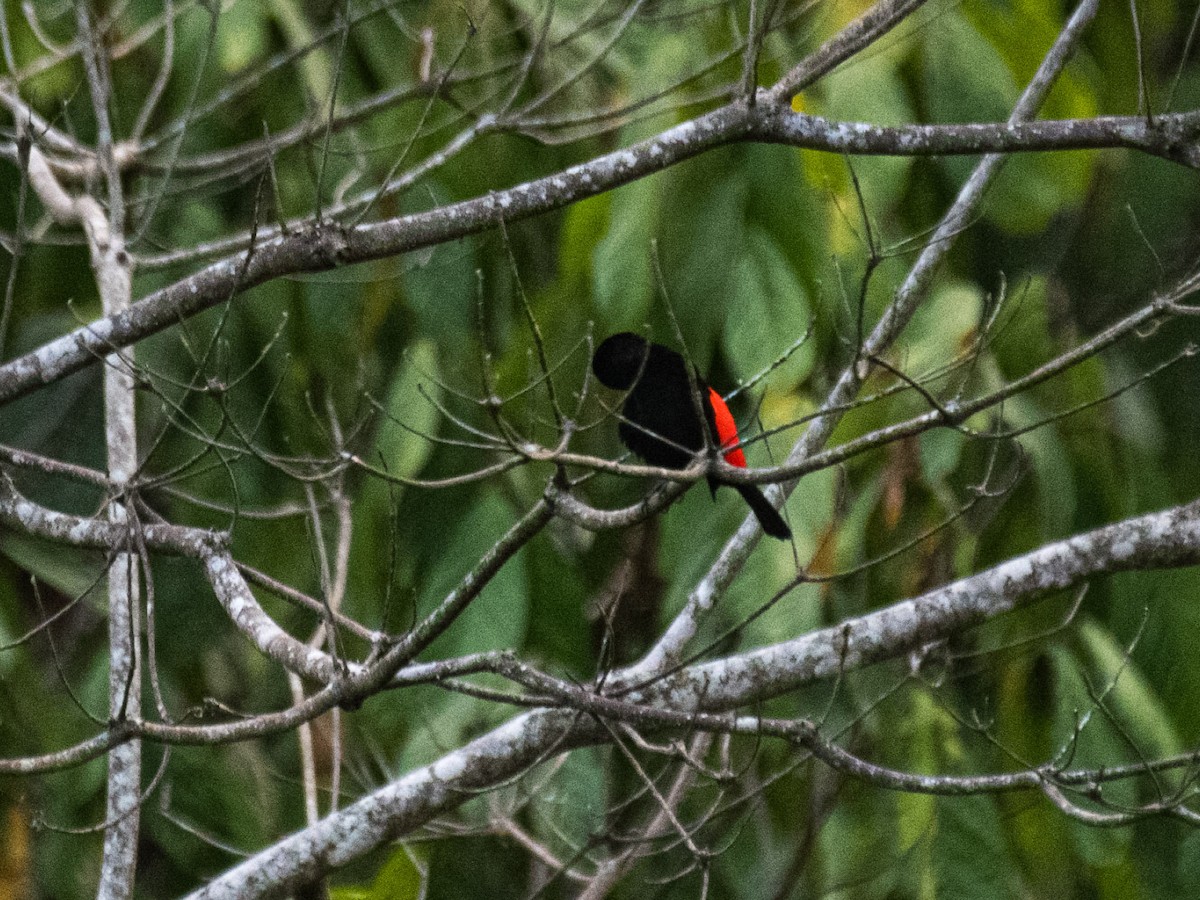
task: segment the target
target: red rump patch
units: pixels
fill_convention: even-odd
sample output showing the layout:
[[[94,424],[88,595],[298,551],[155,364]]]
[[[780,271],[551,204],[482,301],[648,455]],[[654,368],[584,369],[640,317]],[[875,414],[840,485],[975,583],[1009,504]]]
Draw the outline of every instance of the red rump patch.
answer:
[[[710,387],[710,398],[713,408],[717,437],[721,447],[735,447],[724,453],[724,460],[734,466],[744,468],[748,466],[742,449],[736,446],[740,441],[734,418],[726,403],[717,391]]]

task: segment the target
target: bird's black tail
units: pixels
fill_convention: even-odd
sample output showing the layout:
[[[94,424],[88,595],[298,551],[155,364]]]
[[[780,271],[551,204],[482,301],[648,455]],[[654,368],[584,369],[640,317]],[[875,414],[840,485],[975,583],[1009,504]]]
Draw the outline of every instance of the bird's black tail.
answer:
[[[746,484],[736,484],[732,485],[745,500],[752,510],[764,532],[768,535],[781,540],[791,539],[791,531],[779,512],[769,502],[757,486]]]

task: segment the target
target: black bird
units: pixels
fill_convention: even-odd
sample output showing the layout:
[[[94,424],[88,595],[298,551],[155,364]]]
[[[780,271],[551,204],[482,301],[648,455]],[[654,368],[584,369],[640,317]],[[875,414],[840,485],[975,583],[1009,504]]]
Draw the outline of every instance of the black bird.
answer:
[[[684,359],[679,353],[627,331],[607,337],[597,348],[591,366],[600,383],[615,390],[627,391],[618,432],[623,444],[651,465],[674,469],[686,469],[706,446],[706,430],[722,448],[734,447],[724,452],[725,460],[736,467],[746,467],[734,419],[723,399],[696,374],[695,378],[705,421],[701,422]],[[779,539],[791,538],[791,531],[781,516],[754,484],[730,484],[746,500],[765,533]],[[729,483],[710,475],[707,482],[714,496],[718,486]]]

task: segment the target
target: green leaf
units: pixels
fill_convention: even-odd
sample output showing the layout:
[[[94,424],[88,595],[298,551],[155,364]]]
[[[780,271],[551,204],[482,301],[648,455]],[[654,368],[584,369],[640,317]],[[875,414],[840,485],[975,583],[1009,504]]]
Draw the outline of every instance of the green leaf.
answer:
[[[1008,853],[1004,833],[1004,824],[991,798],[984,796],[938,799],[937,829],[933,851],[937,896],[959,900],[1002,900],[1021,895],[1019,874]]]
[[[1194,635],[1200,631],[1200,611],[1195,600],[1200,594],[1200,571],[1192,568],[1171,571],[1126,573],[1110,578],[1111,604],[1107,622],[1117,635],[1132,635],[1141,629],[1141,639],[1134,651],[1134,659],[1151,684],[1162,686],[1161,704],[1169,704],[1173,725],[1187,742],[1195,744],[1200,728],[1193,713],[1200,703],[1200,666],[1193,651]]]
[[[610,331],[626,328],[639,329],[647,318],[655,291],[655,284],[651,254],[652,239],[659,224],[660,206],[659,193],[661,189],[660,179],[652,177],[640,179],[615,191],[611,196],[611,215],[607,231],[596,247],[593,255],[595,304],[601,321]]]
[[[289,45],[294,48],[312,48],[311,52],[306,53],[300,58],[299,69],[311,100],[318,105],[328,105],[333,92],[335,62],[330,47],[314,43],[313,27],[300,6],[281,0],[268,0],[274,23],[286,37]],[[242,37],[237,31],[229,33]],[[259,6],[251,3],[252,8]]]
[[[776,593],[780,586],[796,575],[792,546],[794,542],[801,560],[812,559],[829,519],[836,482],[833,472],[823,471],[806,477],[797,487],[788,503],[793,512],[790,518],[793,534],[792,542],[765,539],[746,563],[740,576],[729,588],[721,605],[739,620],[754,613]],[[771,610],[757,619],[743,630],[742,639],[748,646],[758,646],[785,640],[822,626],[825,612],[821,602],[822,585],[804,584],[792,590],[775,604]],[[741,517],[746,514],[745,504],[736,495],[731,495]]]
[[[1193,831],[1183,839],[1179,846],[1178,865],[1178,871],[1177,875],[1180,884],[1200,885],[1200,832]]]
[[[962,753],[956,737],[956,723],[927,690],[915,690],[901,720],[880,736],[878,754],[881,763],[918,773],[936,773],[946,771]],[[913,882],[912,893],[916,896],[936,900],[938,874],[935,852],[940,817],[938,797],[926,794],[902,792],[896,796],[896,850],[909,858],[909,875]]]
[[[724,325],[724,342],[729,354],[731,367],[741,381],[749,379],[774,361],[794,341],[804,335],[810,325],[811,311],[806,289],[788,259],[771,237],[759,228],[751,226],[747,231],[745,245],[736,263]],[[816,358],[815,345],[809,342],[792,355],[771,377],[770,385],[785,388],[799,383],[811,373]]]
[[[0,532],[0,551],[22,569],[65,596],[71,598],[79,597],[92,587],[92,603],[103,603],[105,596],[103,582],[99,580],[104,570],[104,561],[99,555],[85,551],[67,550],[48,542],[14,532]]]
[[[957,468],[967,443],[967,438],[961,432],[949,429],[938,429],[921,434],[919,444],[921,467],[925,478],[932,484],[940,484]]]
[[[694,357],[692,361],[704,371],[710,366],[708,354],[723,326],[724,311],[736,286],[734,278],[735,263],[745,248],[747,178],[739,165],[743,156],[736,147],[724,153],[697,158],[669,171],[659,187],[663,192],[660,237],[661,259],[666,288]]]
[[[913,378],[919,381],[931,371],[943,367],[962,353],[978,327],[983,300],[981,289],[975,285],[962,282],[950,282],[940,286],[915,315],[903,334],[903,370]]]
[[[1020,436],[1020,444],[1028,454],[1037,478],[1040,515],[1040,537],[1058,537],[1068,533],[1074,520],[1077,501],[1076,478],[1067,449],[1057,431],[1047,425]],[[1009,427],[1019,429],[1044,420],[1048,415],[1030,397],[1018,396],[1006,401],[1004,408],[1005,422]]]
[[[1056,693],[1056,719],[1055,732],[1058,743],[1056,750],[1067,747],[1072,766],[1078,768],[1095,768],[1128,759],[1129,753],[1127,741],[1101,709],[1096,708],[1088,682],[1084,678],[1079,660],[1065,648],[1055,647],[1050,650]],[[1091,865],[1101,867],[1120,864],[1128,851],[1132,834],[1129,830],[1103,829],[1072,821],[1069,828],[1077,852]],[[1135,803],[1136,797],[1133,786],[1127,783],[1117,782],[1105,786],[1105,796],[1115,803]],[[1106,683],[1093,677],[1090,683],[1095,692],[1101,692]],[[1077,740],[1073,736],[1081,724]]]
[[[882,475],[877,471],[868,483],[863,484],[841,521],[836,540],[834,564],[838,569],[850,569],[865,561],[866,551],[867,530],[879,506],[882,487]]]
[[[468,240],[463,240],[437,249],[416,264],[411,256],[407,258],[402,279],[404,290],[417,319],[420,333],[433,338],[446,346],[459,346],[473,326],[476,283],[475,273],[476,265],[473,244]]]
[[[1184,752],[1184,743],[1175,728],[1158,692],[1154,690],[1128,652],[1103,625],[1091,619],[1084,619],[1075,631],[1094,669],[1093,683],[1107,687],[1106,704],[1147,757],[1164,757]]]
[[[900,125],[914,121],[916,115],[898,69],[899,57],[892,53],[856,59],[855,64],[839,67],[821,81],[822,89],[811,111],[839,121],[865,122],[880,125]],[[841,158],[841,171],[837,176],[843,199],[852,205],[855,227],[859,227],[859,212],[847,166],[852,167],[861,187],[868,215],[875,221],[897,203],[903,195],[914,160],[913,156],[856,156],[850,161]],[[828,154],[831,163],[836,157]]]
[[[345,886],[331,887],[329,891],[330,900],[415,900],[423,895],[424,880],[416,861],[428,855],[420,848],[401,845],[395,848],[388,860],[383,864],[370,886]]]
[[[933,121],[952,123],[1006,121],[1018,95],[1018,81],[1008,60],[1000,52],[1003,42],[973,27],[958,9],[939,17],[937,28],[931,31],[925,44],[925,93]],[[1077,199],[1088,182],[1093,155],[1083,160],[1071,160],[1064,154],[1044,154],[1037,158],[1031,155],[1009,161],[988,197],[985,214],[1012,232],[1027,233],[1044,228],[1069,200]],[[939,163],[951,172],[956,182],[963,182],[977,163],[976,157],[946,157]],[[1019,39],[1028,44],[1028,33]]]
[[[549,846],[577,847],[583,845],[602,828],[608,811],[608,781],[611,774],[611,749],[587,748],[565,756],[555,778],[534,795],[540,814],[530,818],[534,821],[543,824],[545,829],[540,836]]]
[[[1049,312],[1048,285],[1045,277],[1035,276],[1019,283],[1009,285],[1001,312],[998,338],[992,346],[992,353],[999,362],[1005,376],[1011,379],[1024,375],[1044,362],[1054,349]]]
[[[398,477],[412,478],[420,472],[432,452],[433,446],[423,435],[433,435],[437,430],[440,414],[432,402],[422,395],[422,390],[434,401],[439,401],[443,392],[436,381],[439,371],[437,349],[431,341],[420,340],[409,346],[405,359],[393,376],[383,407],[376,444],[377,458],[367,461],[376,465],[381,457],[387,472]]]
[[[593,260],[610,224],[613,201],[616,192],[599,194],[569,206],[564,215],[559,256],[559,279],[567,289],[575,293],[588,289],[596,268]]]
[[[519,553],[501,568],[446,633],[434,643],[427,655],[433,657],[458,655],[487,650],[520,648],[528,625],[528,582],[523,554]],[[515,522],[514,510],[495,493],[488,491],[479,498],[451,530],[443,552],[431,563],[437,567],[429,576],[421,593],[420,610],[427,613],[452,590],[459,586],[469,566],[474,565]]]
[[[236,4],[220,10],[221,21],[216,36],[216,58],[219,62],[221,70],[227,75],[236,75],[261,58],[268,50],[270,38],[270,26],[267,7],[262,4]],[[208,25],[206,15],[203,24]]]

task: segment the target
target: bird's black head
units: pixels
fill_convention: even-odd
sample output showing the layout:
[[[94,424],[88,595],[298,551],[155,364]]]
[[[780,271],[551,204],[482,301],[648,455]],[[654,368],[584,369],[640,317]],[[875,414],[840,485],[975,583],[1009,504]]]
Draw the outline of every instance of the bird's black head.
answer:
[[[618,390],[629,390],[635,383],[646,365],[650,351],[650,345],[647,340],[632,332],[622,332],[609,337],[601,343],[595,352],[592,363],[593,372],[601,383],[610,388]]]

